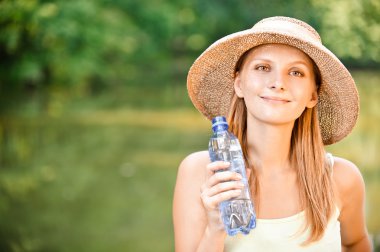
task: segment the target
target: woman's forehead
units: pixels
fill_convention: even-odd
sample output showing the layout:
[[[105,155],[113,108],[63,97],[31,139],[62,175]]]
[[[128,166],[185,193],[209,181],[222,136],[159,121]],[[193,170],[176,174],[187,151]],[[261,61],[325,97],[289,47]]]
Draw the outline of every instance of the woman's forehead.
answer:
[[[247,59],[250,60],[261,58],[270,60],[274,60],[283,58],[290,61],[291,60],[304,61],[308,64],[307,65],[312,67],[312,61],[309,56],[299,49],[292,46],[287,45],[283,44],[265,44],[252,48],[250,51],[247,56]]]

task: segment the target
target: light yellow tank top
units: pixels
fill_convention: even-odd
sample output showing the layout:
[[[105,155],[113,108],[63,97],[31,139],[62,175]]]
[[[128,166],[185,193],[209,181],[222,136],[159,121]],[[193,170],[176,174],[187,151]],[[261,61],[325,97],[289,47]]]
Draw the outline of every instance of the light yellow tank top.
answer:
[[[276,251],[287,252],[295,252],[299,251],[306,252],[317,252],[326,251],[330,252],[341,251],[340,223],[338,219],[340,212],[337,206],[334,214],[331,218],[322,238],[318,241],[310,244],[307,246],[301,246],[301,244],[309,238],[310,230],[301,233],[306,222],[305,211],[289,217],[277,219],[257,219],[256,228],[252,230],[249,235],[241,235],[241,234],[231,237],[228,236],[225,241],[225,252],[247,252],[251,251],[256,252],[272,252]],[[333,166],[333,157],[328,154],[328,158]]]
[[[257,219],[256,228],[252,230],[249,235],[239,235],[231,237],[227,236],[225,243],[225,252],[246,252],[250,251],[259,252],[273,252],[271,251],[292,252],[302,251],[313,252],[328,251],[330,252],[341,251],[340,221],[338,221],[339,209],[337,208],[329,223],[321,240],[310,244],[307,246],[300,246],[309,236],[309,230],[301,233],[304,224],[306,220],[304,212],[286,218],[276,219]]]

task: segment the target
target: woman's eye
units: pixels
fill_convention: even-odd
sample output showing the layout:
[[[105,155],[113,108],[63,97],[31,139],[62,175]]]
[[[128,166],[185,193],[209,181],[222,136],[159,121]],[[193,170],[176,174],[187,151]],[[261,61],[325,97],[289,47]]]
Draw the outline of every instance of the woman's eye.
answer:
[[[261,65],[260,65],[256,67],[256,70],[263,71],[269,71],[269,67]]]
[[[303,75],[301,72],[297,71],[292,71],[291,70],[290,75],[298,77],[302,77]]]

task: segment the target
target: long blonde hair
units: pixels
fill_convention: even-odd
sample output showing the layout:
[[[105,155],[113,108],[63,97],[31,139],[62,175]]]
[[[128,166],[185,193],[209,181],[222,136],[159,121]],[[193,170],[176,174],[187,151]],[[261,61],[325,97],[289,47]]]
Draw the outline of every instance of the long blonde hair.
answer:
[[[322,237],[335,208],[333,185],[330,169],[331,168],[327,160],[320,130],[317,110],[316,106],[312,108],[307,108],[295,122],[292,133],[289,159],[292,165],[296,168],[300,199],[306,215],[306,224],[303,231],[310,227],[310,235],[303,245],[305,245],[318,240]],[[247,129],[247,112],[245,102],[235,94],[232,99],[228,122],[229,120],[230,129],[238,138],[241,144],[247,167],[251,170],[249,181],[254,198],[258,199],[258,181],[252,161],[248,158]],[[319,88],[320,80],[320,73],[313,61],[314,67],[314,72],[317,88]],[[239,59],[235,72],[238,72],[243,63],[248,51]]]

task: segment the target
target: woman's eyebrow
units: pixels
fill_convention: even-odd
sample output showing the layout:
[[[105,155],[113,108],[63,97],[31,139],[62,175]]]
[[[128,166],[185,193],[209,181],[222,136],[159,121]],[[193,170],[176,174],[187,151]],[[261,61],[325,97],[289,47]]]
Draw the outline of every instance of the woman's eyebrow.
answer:
[[[273,61],[267,58],[254,58],[250,61],[260,61],[273,62]]]
[[[296,61],[291,61],[287,62],[288,65],[293,64],[301,64],[307,66],[309,66],[309,63],[303,60],[294,60]],[[250,61],[261,61],[270,62],[274,62],[274,61],[268,58],[254,58]]]
[[[296,61],[292,61],[287,64],[292,65],[302,65],[307,68],[307,69],[312,68],[312,64],[309,63],[309,62],[302,60],[294,60]]]

